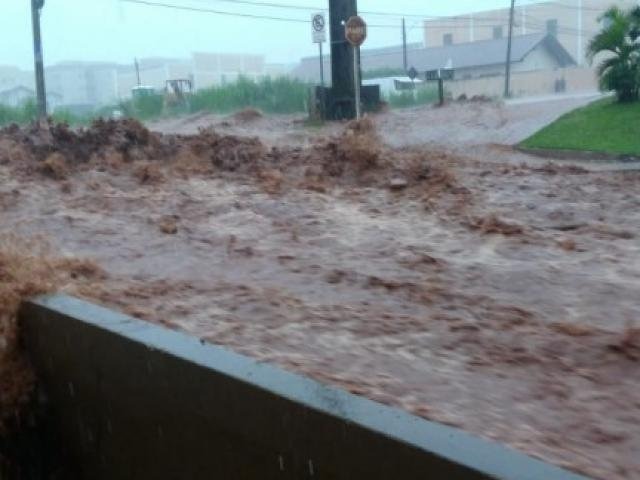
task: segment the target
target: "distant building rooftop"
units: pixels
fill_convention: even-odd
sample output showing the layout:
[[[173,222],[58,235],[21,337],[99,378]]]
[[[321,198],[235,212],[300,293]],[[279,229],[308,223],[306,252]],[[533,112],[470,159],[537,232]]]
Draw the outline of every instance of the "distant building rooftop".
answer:
[[[506,62],[507,38],[502,38],[427,48],[414,44],[407,47],[409,67],[413,66],[421,73],[433,69],[450,67],[457,69],[480,67],[501,64]],[[572,57],[554,36],[542,33],[528,35],[514,36],[512,44],[512,63],[521,62],[531,51],[540,46],[544,46],[555,58],[559,67],[575,65],[575,61]],[[367,71],[385,68],[403,69],[403,52],[402,45],[377,49],[362,49],[361,54],[362,69]],[[319,78],[319,63],[317,57],[305,57],[293,71],[293,75],[299,78],[308,79]],[[330,73],[330,58],[325,61],[325,70]]]

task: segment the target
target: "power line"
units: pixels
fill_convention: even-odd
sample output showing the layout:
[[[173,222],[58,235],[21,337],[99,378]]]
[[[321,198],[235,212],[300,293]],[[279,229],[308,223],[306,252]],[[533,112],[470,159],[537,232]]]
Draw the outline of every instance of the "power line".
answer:
[[[270,20],[300,23],[309,23],[310,20],[299,19],[287,17],[283,17],[267,15],[253,14],[238,12],[233,12],[223,11],[206,8],[192,7],[184,5],[180,5],[165,3],[143,0],[119,0],[122,2],[161,8],[213,14],[238,17],[266,20]]]
[[[599,12],[604,13],[605,9],[601,8],[584,6],[580,7],[575,5],[571,5],[560,2],[555,1],[553,2],[549,2],[561,8],[578,11],[580,10],[584,11]]]
[[[197,7],[172,3],[167,3],[149,0],[119,0],[123,2],[151,7],[162,8],[186,11],[235,17],[263,20],[270,20],[302,24],[309,24],[311,19],[305,19],[280,16],[227,11],[201,7]],[[399,25],[383,24],[377,24],[372,23],[367,26],[373,28],[400,29]],[[468,26],[459,24],[455,25],[437,25],[440,27],[448,29],[462,29],[466,30]],[[495,22],[499,19],[493,19],[493,23],[479,24],[475,23],[475,28],[490,27],[495,26]],[[575,34],[567,27],[560,27],[563,33],[570,34]],[[234,2],[255,3],[249,0],[233,0]],[[538,26],[536,27],[542,31],[544,27]],[[448,19],[453,19],[453,17],[445,17]],[[534,21],[541,21],[538,18]],[[265,4],[270,2],[261,2]]]
[[[396,12],[359,10],[359,14],[392,17],[399,19],[404,17],[409,18],[417,18],[421,20],[436,20],[440,19],[445,20],[449,19],[453,20],[458,19],[469,18],[473,15],[474,20],[496,21],[495,17],[481,17],[471,14],[447,16],[441,15],[416,14]],[[272,8],[307,11],[311,12],[324,11],[328,11],[328,9],[320,7],[313,7],[296,4],[289,4],[258,0],[197,0],[204,3],[218,2]]]
[[[245,18],[264,20],[270,20],[295,23],[300,23],[309,24],[311,19],[305,19],[259,14],[254,14],[239,12],[232,12],[200,7],[196,7],[184,5],[179,5],[171,3],[166,3],[147,0],[119,0],[123,2],[152,7],[195,12]],[[368,27],[379,28],[399,28],[395,25],[378,25],[372,24]]]
[[[305,19],[277,16],[272,15],[254,14],[239,12],[231,12],[208,8],[183,5],[179,5],[172,3],[167,3],[148,0],[119,0],[122,2],[152,7],[180,10],[194,12],[229,16],[265,20],[271,20],[287,22],[310,24],[310,19]],[[368,24],[368,27],[375,28],[391,28],[395,29],[400,28],[396,25],[384,24]]]
[[[295,10],[302,10],[311,12],[324,11],[328,11],[328,8],[306,6],[295,4],[287,4],[254,0],[205,0],[208,1],[213,1],[237,4],[275,8]],[[423,19],[428,18],[444,18],[444,17],[416,14],[411,14],[391,12],[358,10],[360,14],[380,16],[396,17],[400,18],[404,16],[405,17],[419,18]]]

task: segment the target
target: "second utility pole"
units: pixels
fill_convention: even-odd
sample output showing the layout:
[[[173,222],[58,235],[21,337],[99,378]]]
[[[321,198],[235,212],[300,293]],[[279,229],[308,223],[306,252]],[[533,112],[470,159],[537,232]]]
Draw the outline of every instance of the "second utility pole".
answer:
[[[505,76],[505,84],[504,97],[507,98],[510,96],[510,88],[511,66],[511,52],[512,48],[513,28],[514,24],[515,4],[515,0],[511,0],[508,38],[507,49],[506,69]]]
[[[35,78],[37,102],[38,120],[44,120],[47,116],[47,108],[46,93],[44,73],[42,46],[40,24],[40,12],[44,5],[44,0],[31,0],[33,34],[34,56]]]
[[[403,52],[403,60],[404,72],[406,73],[408,70],[407,44],[406,26],[405,22],[405,18],[403,16],[402,21],[402,30]]]

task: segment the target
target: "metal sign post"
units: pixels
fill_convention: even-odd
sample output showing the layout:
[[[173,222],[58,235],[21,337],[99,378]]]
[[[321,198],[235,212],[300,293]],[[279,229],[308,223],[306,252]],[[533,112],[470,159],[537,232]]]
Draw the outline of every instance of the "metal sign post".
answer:
[[[361,85],[360,74],[359,47],[365,42],[367,35],[367,26],[365,21],[360,17],[356,15],[349,18],[345,25],[345,38],[352,46],[352,51],[354,66],[354,88],[356,119],[361,119]]]
[[[454,69],[450,68],[445,68],[443,69],[430,70],[426,72],[426,81],[438,81],[439,99],[439,104],[440,106],[444,105],[444,80],[454,80]]]
[[[313,39],[313,43],[317,43],[319,52],[320,62],[320,115],[323,121],[325,117],[324,72],[324,56],[322,53],[322,44],[327,41],[327,21],[324,12],[312,14],[311,17],[311,34]]]
[[[354,45],[353,47],[354,71],[355,100],[356,119],[359,120],[361,117],[361,96],[359,63],[358,59],[359,53],[359,47]]]
[[[323,44],[326,40],[326,18],[324,13],[320,12],[312,15],[311,25],[312,23],[312,34],[313,42],[319,45],[320,78],[322,87],[324,87],[324,71],[323,48]]]
[[[323,44],[319,43],[319,52],[320,72],[320,81],[321,87],[325,87],[324,74],[324,70],[323,49]]]

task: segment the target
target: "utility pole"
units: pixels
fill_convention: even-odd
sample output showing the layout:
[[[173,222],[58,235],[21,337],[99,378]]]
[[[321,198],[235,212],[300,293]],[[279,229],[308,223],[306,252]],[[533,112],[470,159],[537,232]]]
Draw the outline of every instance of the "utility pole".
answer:
[[[44,0],[31,0],[32,20],[33,35],[34,57],[35,76],[37,103],[38,120],[45,120],[47,116],[47,110],[46,91],[44,74],[43,57],[40,22],[40,14],[44,4]]]
[[[512,48],[513,28],[514,24],[515,4],[515,0],[511,0],[508,38],[507,47],[506,69],[505,76],[505,84],[504,97],[507,98],[510,96],[510,88],[511,66],[511,52]]]
[[[137,58],[135,58],[134,61],[135,68],[136,72],[137,82],[137,86],[141,86],[141,82],[140,73],[139,63]]]
[[[583,0],[578,0],[578,41],[577,62],[580,67],[583,63],[583,40],[584,36],[583,31]]]
[[[345,37],[345,24],[348,19],[357,14],[357,0],[329,0],[329,7],[331,48],[332,82],[331,100],[332,105],[329,114],[332,119],[355,118],[355,107],[354,102],[346,99],[355,99],[354,72],[354,54],[353,49]]]
[[[403,52],[403,61],[404,71],[407,72],[408,70],[408,66],[407,45],[407,36],[405,19],[403,16],[402,21],[402,30]]]

